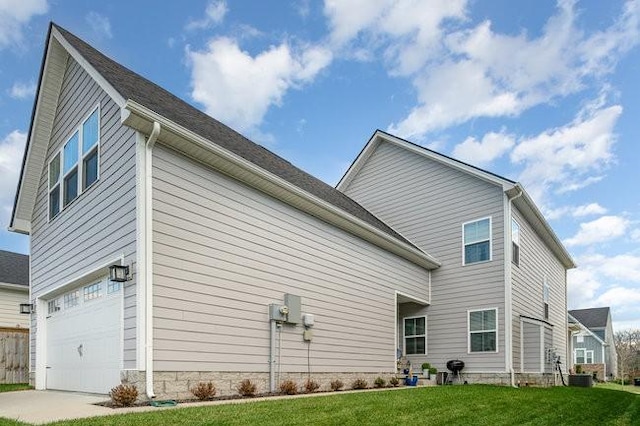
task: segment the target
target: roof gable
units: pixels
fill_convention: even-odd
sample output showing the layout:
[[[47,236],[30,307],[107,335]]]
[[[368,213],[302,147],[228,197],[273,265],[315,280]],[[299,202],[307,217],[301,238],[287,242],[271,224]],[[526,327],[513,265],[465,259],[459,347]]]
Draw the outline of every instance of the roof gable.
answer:
[[[591,308],[574,310],[570,310],[569,313],[571,315],[578,321],[586,327],[591,329],[598,328],[604,328],[607,326],[610,316],[610,307],[600,307],[598,308]]]
[[[380,144],[389,143],[402,148],[478,179],[500,187],[511,200],[512,198],[514,204],[560,262],[568,269],[576,267],[575,263],[555,233],[533,201],[524,189],[521,184],[491,172],[458,160],[377,129],[336,186],[341,191],[345,190],[357,175]]]
[[[437,267],[439,263],[346,195],[243,136],[155,84],[109,58],[76,36],[52,23],[50,27],[33,117],[10,227],[12,231],[30,233],[30,217],[33,210],[38,181],[43,167],[51,129],[51,125],[40,118],[40,111],[46,111],[52,118],[55,114],[42,99],[44,93],[59,94],[60,82],[49,76],[56,71],[49,58],[54,57],[63,59],[68,55],[72,56],[113,99],[120,106],[123,123],[133,126],[127,119],[133,106],[140,106],[189,136],[189,142],[194,143],[195,139],[203,139],[210,148],[217,147],[272,176],[281,183],[285,190],[293,190],[304,197],[317,199],[330,210],[326,217],[345,216],[366,234],[382,236],[386,244],[397,245],[400,251],[410,252],[409,257],[421,258],[420,263],[430,268]],[[331,222],[344,228],[348,228],[342,219]],[[40,131],[44,134],[41,138],[35,135]]]

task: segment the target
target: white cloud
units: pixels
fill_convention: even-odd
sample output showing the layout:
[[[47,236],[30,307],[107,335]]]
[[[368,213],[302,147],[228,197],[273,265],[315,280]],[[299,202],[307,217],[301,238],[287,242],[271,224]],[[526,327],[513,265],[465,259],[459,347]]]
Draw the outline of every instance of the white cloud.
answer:
[[[619,254],[621,255],[609,256],[598,254],[582,256],[577,259],[578,268],[568,272],[568,279],[569,309],[607,306],[611,307],[615,330],[625,329],[640,324],[638,314],[638,304],[640,300],[640,289],[637,285],[640,281],[640,256],[630,253]]]
[[[590,35],[583,33],[578,24],[573,1],[562,1],[558,3],[557,13],[548,20],[539,38],[531,38],[524,32],[517,35],[507,35],[494,32],[490,21],[486,21],[473,28],[449,32],[442,30],[440,36],[443,43],[432,46],[431,51],[436,53],[417,67],[394,67],[390,72],[406,71],[404,75],[411,75],[418,98],[418,103],[403,120],[388,127],[390,131],[403,137],[422,138],[426,133],[464,122],[477,117],[505,117],[516,116],[530,107],[583,90],[587,79],[600,77],[613,70],[618,59],[640,40],[638,18],[640,11],[639,2],[629,2],[618,20],[607,29]]]
[[[603,216],[593,221],[580,224],[580,230],[572,237],[564,240],[564,244],[568,246],[581,246],[602,243],[625,235],[630,224],[628,219],[618,216]]]
[[[30,98],[34,96],[36,91],[36,84],[33,82],[25,83],[19,82],[15,82],[9,91],[10,96],[15,99],[25,99]]]
[[[91,11],[85,16],[85,20],[90,26],[94,32],[98,37],[111,39],[113,36],[110,22],[109,18],[95,11]]]
[[[30,21],[33,16],[45,14],[48,10],[48,5],[46,0],[2,0],[0,3],[0,49],[15,44],[21,44],[23,37],[23,30],[25,25]]]
[[[26,134],[17,130],[15,130],[0,140],[0,176],[3,176],[0,180],[0,227],[7,228],[13,206],[14,198],[21,165],[26,138]]]
[[[461,160],[477,166],[483,166],[488,164],[497,158],[501,157],[515,145],[515,141],[514,137],[503,132],[498,133],[490,132],[483,136],[482,140],[480,141],[473,137],[469,137],[464,141],[454,147],[453,156]]]
[[[203,104],[207,113],[241,131],[254,130],[262,121],[270,105],[279,105],[287,91],[312,81],[318,73],[330,63],[333,55],[323,47],[311,46],[294,47],[285,42],[253,56],[241,50],[236,40],[224,36],[210,41],[204,51],[187,50],[187,54],[192,70],[191,78],[193,99]]]
[[[534,199],[543,206],[545,195],[551,190],[560,193],[578,189],[601,179],[601,173],[615,159],[612,150],[616,137],[613,131],[622,111],[622,107],[617,105],[595,109],[589,105],[580,111],[575,119],[567,125],[546,130],[538,135],[520,141],[511,154],[511,162],[524,165],[520,178]]]
[[[208,3],[205,12],[205,17],[199,20],[192,20],[186,25],[186,29],[189,30],[205,29],[222,23],[228,11],[228,7],[225,0],[220,0],[216,1],[214,0]]]
[[[592,203],[584,205],[578,206],[573,209],[572,215],[575,217],[581,217],[593,215],[601,215],[607,213],[607,209],[603,207],[597,203]]]

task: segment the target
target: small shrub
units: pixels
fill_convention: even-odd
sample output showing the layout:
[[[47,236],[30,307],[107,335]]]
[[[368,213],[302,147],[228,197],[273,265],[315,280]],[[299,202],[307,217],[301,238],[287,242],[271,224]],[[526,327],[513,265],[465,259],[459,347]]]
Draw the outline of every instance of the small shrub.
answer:
[[[282,382],[281,381],[279,388],[281,393],[284,394],[289,395],[293,395],[297,394],[298,391],[296,382],[292,380],[286,380]]]
[[[354,380],[351,387],[356,390],[359,389],[365,389],[368,387],[368,383],[365,379],[359,378],[355,380]]]
[[[320,385],[315,381],[311,379],[309,379],[305,382],[304,386],[305,390],[307,393],[311,393],[319,389],[320,387]]]
[[[247,397],[251,397],[255,396],[257,388],[257,387],[252,381],[248,379],[243,379],[237,387],[237,390],[240,395]]]
[[[213,399],[217,392],[215,385],[211,382],[199,382],[197,385],[190,389],[190,392],[198,399],[202,401],[209,400]]]
[[[385,387],[386,383],[385,379],[381,377],[377,377],[374,382],[374,386],[377,388],[381,388]]]
[[[581,374],[582,372],[582,366],[578,364],[578,365],[575,366],[575,373],[577,374]]]
[[[400,382],[398,378],[394,376],[389,380],[389,383],[394,387],[398,387],[400,384]]]
[[[436,376],[438,369],[434,367],[430,367],[429,370],[430,375],[434,376],[435,374]]]
[[[430,363],[424,363],[421,365],[421,369],[424,370],[429,370],[431,367]]]
[[[331,381],[330,386],[331,390],[334,391],[339,391],[344,387],[344,383],[340,380],[339,379]]]
[[[133,385],[123,383],[111,389],[110,396],[112,401],[115,406],[128,407],[134,404],[138,397],[138,389]]]

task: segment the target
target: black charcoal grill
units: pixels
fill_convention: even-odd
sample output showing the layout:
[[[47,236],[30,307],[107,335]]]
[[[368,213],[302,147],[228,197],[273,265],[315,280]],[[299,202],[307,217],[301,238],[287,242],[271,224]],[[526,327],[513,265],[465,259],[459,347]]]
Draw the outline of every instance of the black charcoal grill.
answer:
[[[456,382],[458,383],[462,383],[461,372],[466,364],[460,360],[451,360],[446,363],[447,369],[453,373],[449,376],[448,383],[452,384]]]

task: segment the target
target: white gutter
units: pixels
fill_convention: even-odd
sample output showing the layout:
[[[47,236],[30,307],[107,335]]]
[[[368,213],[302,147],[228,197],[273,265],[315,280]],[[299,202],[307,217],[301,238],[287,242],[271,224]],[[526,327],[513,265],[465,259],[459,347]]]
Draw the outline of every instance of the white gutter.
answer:
[[[152,220],[153,207],[152,204],[152,150],[157,140],[161,127],[158,122],[154,122],[152,131],[147,140],[145,146],[145,163],[144,167],[145,179],[144,185],[145,215],[145,232],[143,237],[145,240],[144,260],[145,276],[145,338],[146,342],[145,349],[146,391],[147,397],[151,399],[155,398],[153,383],[154,385],[153,376],[153,278]]]
[[[505,295],[505,366],[510,375],[511,386],[516,388],[515,375],[513,367],[513,348],[512,335],[513,331],[512,320],[512,258],[512,229],[511,225],[512,219],[512,206],[513,200],[523,195],[523,192],[520,187],[514,186],[519,192],[512,196],[505,195],[507,199],[504,210],[504,244],[505,262],[504,273]]]
[[[350,229],[352,234],[357,235],[366,240],[427,269],[434,269],[441,266],[440,262],[427,253],[384,232],[370,224],[315,196],[253,163],[193,132],[177,124],[163,116],[131,100],[127,100],[121,113],[121,123],[141,131],[139,119],[149,122],[157,122],[162,124],[163,132],[168,132],[212,153],[239,168],[250,173],[268,184],[284,190],[307,203],[322,210],[322,219],[343,229]],[[270,191],[257,186],[254,182],[245,182],[267,193]],[[304,209],[289,202],[285,201],[292,205],[304,211]],[[238,176],[231,176],[241,180]]]

